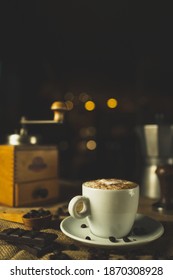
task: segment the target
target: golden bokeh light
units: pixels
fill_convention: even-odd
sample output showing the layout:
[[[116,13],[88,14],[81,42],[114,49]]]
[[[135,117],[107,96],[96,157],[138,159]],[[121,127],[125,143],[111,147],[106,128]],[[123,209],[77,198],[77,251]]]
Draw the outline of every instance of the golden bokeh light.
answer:
[[[109,98],[107,101],[107,106],[112,109],[116,108],[118,104],[118,103],[117,99],[113,98]]]
[[[84,103],[86,104],[84,105],[86,110],[89,111],[93,111],[95,108],[95,103],[92,101],[90,100]]]
[[[87,141],[86,145],[87,149],[91,150],[95,150],[97,145],[96,142],[97,141],[92,140],[88,140],[90,141]]]

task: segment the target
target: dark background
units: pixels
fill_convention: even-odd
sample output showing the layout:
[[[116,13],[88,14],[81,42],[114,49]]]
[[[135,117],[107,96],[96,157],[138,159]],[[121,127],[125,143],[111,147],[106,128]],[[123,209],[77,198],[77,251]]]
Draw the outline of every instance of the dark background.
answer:
[[[49,144],[54,143],[59,146],[61,157],[61,176],[72,179],[88,179],[100,177],[119,177],[138,180],[138,162],[140,155],[134,129],[137,124],[154,123],[160,120],[171,123],[173,118],[172,75],[172,13],[170,1],[130,1],[126,0],[110,1],[65,1],[1,1],[0,8],[0,142],[3,143],[6,134],[10,134],[20,127],[19,122],[22,115],[26,116],[30,119],[52,119],[52,113],[49,106],[56,100],[67,100],[69,96],[73,96],[73,109],[67,113],[65,125],[55,127],[30,127],[28,132],[41,133],[43,137],[43,143]],[[81,93],[85,93],[96,103],[96,109],[90,113],[86,111],[80,98]],[[106,100],[111,97],[117,98],[119,105],[116,109],[111,110],[106,107]],[[88,150],[85,145],[87,141],[93,139],[97,142],[97,147],[93,150]]]

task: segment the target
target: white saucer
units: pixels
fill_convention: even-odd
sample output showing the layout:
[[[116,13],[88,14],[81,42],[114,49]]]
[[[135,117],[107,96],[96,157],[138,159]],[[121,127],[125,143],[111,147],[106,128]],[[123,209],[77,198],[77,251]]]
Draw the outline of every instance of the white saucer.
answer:
[[[127,238],[123,239],[117,239],[116,242],[112,242],[107,238],[101,238],[96,236],[91,233],[86,219],[75,219],[70,216],[66,218],[61,222],[60,227],[63,233],[69,237],[75,240],[91,246],[108,247],[122,247],[142,245],[148,243],[157,239],[164,233],[164,229],[161,223],[151,218],[141,214],[137,214],[134,225],[130,233]],[[87,227],[81,227],[81,225],[85,225]],[[86,239],[88,236],[91,240]]]

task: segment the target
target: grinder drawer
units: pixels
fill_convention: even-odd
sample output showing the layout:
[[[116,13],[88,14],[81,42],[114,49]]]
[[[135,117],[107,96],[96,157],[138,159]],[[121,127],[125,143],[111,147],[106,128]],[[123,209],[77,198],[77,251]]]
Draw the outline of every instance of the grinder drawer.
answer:
[[[17,183],[22,182],[20,183],[27,182],[37,180],[49,179],[57,177],[58,169],[57,162],[58,164],[58,152],[56,148],[41,148],[43,147],[36,149],[28,149],[23,150],[21,149],[17,149],[15,153],[15,182]]]
[[[18,207],[19,206],[38,205],[46,203],[52,201],[57,200],[59,195],[59,183],[57,179],[52,179],[54,180],[47,180],[34,182],[28,183],[23,183],[15,184],[14,202],[14,206]]]

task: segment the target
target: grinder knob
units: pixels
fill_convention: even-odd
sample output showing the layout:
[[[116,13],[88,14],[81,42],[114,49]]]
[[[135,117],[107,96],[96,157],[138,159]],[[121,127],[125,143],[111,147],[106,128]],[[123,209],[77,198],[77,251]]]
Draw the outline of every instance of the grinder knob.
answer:
[[[157,167],[156,171],[155,171],[158,177],[160,184],[160,189],[161,195],[160,200],[152,205],[154,210],[156,210],[163,213],[173,213],[173,165],[169,164],[164,164],[166,165],[161,165]]]
[[[54,102],[51,106],[51,110],[53,110],[54,114],[54,121],[59,122],[63,122],[64,120],[64,114],[66,110],[67,112],[67,107],[65,102],[58,101]]]

